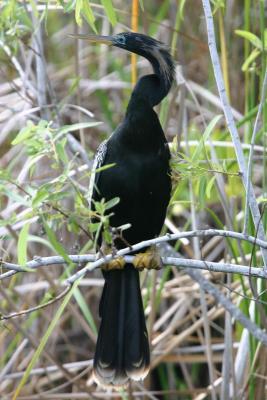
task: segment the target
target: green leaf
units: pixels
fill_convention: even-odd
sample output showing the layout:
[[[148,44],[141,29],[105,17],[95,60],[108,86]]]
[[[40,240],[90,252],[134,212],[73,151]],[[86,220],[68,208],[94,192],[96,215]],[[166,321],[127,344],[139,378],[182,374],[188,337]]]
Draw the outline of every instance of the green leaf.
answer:
[[[66,198],[69,197],[70,193],[68,191],[64,191],[60,190],[59,192],[54,193],[50,193],[49,196],[49,201],[54,201],[59,202],[57,201],[64,199],[62,198]]]
[[[259,50],[255,48],[252,51],[245,61],[242,66],[242,71],[245,72],[249,69],[249,67],[256,58],[261,54],[260,50]]]
[[[116,197],[112,199],[105,203],[105,210],[107,210],[113,207],[119,203],[120,202],[120,198],[118,197]]]
[[[105,206],[103,202],[102,201],[100,202],[94,201],[94,205],[95,209],[98,214],[103,215],[105,211]]]
[[[11,143],[12,145],[16,145],[28,139],[34,135],[36,126],[30,121],[28,121],[26,127],[22,128],[16,137]]]
[[[82,11],[83,4],[83,0],[76,0],[75,13],[75,17],[76,23],[80,26],[82,26],[81,9]]]
[[[211,195],[211,191],[213,187],[216,177],[214,175],[209,181],[206,188],[206,194],[208,199],[210,199]]]
[[[194,162],[194,161],[198,161],[200,157],[200,155],[204,147],[205,143],[211,134],[218,121],[221,119],[222,115],[217,115],[219,116],[215,116],[210,122],[205,130],[203,135],[199,143],[192,156],[192,157],[191,161]]]
[[[12,1],[7,2],[7,4],[2,8],[1,13],[1,17],[7,20],[12,19],[14,18],[16,2],[11,0]]]
[[[34,242],[44,245],[42,246],[46,246],[51,250],[53,250],[53,248],[49,242],[45,239],[41,237],[33,235],[28,235],[28,242]]]
[[[260,50],[264,49],[263,48],[262,42],[259,37],[252,33],[248,31],[242,30],[235,30],[235,33],[240,36],[247,40],[254,46]]]
[[[68,13],[74,10],[75,6],[75,0],[70,0],[66,2],[63,0],[59,0],[62,7],[63,7],[64,11]]]
[[[89,225],[89,229],[91,233],[92,233],[96,232],[99,228],[99,227],[101,224],[101,222],[97,222],[99,223],[90,223]]]
[[[108,230],[104,230],[102,233],[104,241],[107,244],[112,244],[112,236],[110,232]]]
[[[18,260],[19,265],[25,266],[25,265],[27,262],[27,247],[28,235],[29,231],[30,223],[26,223],[21,230],[19,235],[18,242],[17,246]]]
[[[101,0],[101,1],[103,5],[108,18],[114,28],[115,24],[116,26],[117,21],[116,14],[112,4],[112,1],[110,0]]]
[[[41,187],[37,192],[36,194],[32,200],[32,207],[35,208],[39,206],[44,200],[46,200],[49,195],[49,193],[46,187]]]
[[[97,30],[95,24],[95,19],[94,15],[90,6],[89,0],[83,0],[83,2],[82,13],[88,23],[91,27],[96,34],[97,32]]]
[[[68,158],[66,154],[64,146],[62,142],[63,141],[56,143],[55,147],[58,158],[63,162],[63,164],[67,165],[68,161]]]
[[[56,139],[58,139],[63,135],[67,134],[67,133],[82,129],[83,129],[100,125],[103,122],[94,122],[90,121],[92,122],[76,123],[78,124],[69,125],[65,125],[59,129],[57,131]]]

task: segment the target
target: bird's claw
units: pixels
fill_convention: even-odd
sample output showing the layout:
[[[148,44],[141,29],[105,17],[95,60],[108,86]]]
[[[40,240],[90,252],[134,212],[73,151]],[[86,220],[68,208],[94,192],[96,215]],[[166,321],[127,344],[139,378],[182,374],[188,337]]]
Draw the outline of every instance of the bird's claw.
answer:
[[[133,262],[134,267],[138,270],[141,271],[146,268],[147,269],[154,269],[158,270],[161,269],[162,265],[162,261],[158,250],[154,247],[143,253],[139,253],[135,255]]]
[[[121,270],[123,269],[125,265],[125,261],[123,257],[118,257],[101,266],[101,269],[105,271],[117,270]]]
[[[101,266],[101,269],[105,271],[116,270],[121,270],[123,269],[125,265],[125,261],[123,257],[117,257],[113,259],[106,263]],[[101,245],[100,254],[103,256],[112,254],[112,248],[105,243]]]

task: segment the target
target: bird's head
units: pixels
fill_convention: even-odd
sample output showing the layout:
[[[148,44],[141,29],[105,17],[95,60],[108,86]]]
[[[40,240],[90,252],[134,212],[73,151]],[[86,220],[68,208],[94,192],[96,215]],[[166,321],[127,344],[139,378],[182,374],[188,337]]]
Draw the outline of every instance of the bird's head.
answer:
[[[165,81],[166,84],[170,85],[173,79],[174,71],[174,66],[172,58],[168,50],[168,47],[155,39],[143,34],[131,32],[124,32],[114,35],[107,36],[97,35],[69,35],[73,37],[86,40],[95,43],[103,43],[107,45],[121,48],[133,53],[140,55],[148,59],[151,63],[156,74]]]

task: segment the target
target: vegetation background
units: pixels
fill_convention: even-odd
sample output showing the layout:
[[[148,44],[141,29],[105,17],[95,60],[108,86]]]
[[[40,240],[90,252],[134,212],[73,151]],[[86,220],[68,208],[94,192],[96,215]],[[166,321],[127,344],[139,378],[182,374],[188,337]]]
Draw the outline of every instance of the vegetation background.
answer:
[[[64,281],[81,266],[72,263],[68,255],[93,253],[92,233],[97,231],[102,223],[108,227],[107,210],[112,213],[112,204],[100,203],[97,210],[99,224],[89,224],[90,211],[87,206],[86,197],[93,156],[100,142],[111,134],[123,117],[133,84],[139,76],[151,69],[144,59],[133,57],[119,49],[91,45],[71,39],[67,34],[95,32],[106,34],[132,29],[152,36],[169,45],[176,62],[176,81],[169,96],[157,109],[173,153],[173,193],[163,233],[213,228],[243,232],[257,236],[258,230],[246,208],[247,198],[230,133],[224,117],[225,107],[219,96],[209,51],[209,44],[203,7],[210,1],[190,0],[167,0],[141,1],[103,0],[97,3],[85,0],[33,1],[0,0],[0,252],[1,262],[0,308],[1,316],[0,347],[0,399],[87,399],[91,398],[154,399],[266,399],[266,346],[254,336],[258,328],[266,329],[266,280],[227,273],[227,263],[259,268],[263,266],[262,253],[253,243],[241,242],[220,236],[175,240],[161,250],[180,257],[222,263],[222,272],[212,272],[208,268],[202,273],[169,265],[159,272],[143,272],[141,277],[143,298],[152,351],[152,370],[145,382],[134,383],[118,392],[105,391],[94,384],[90,376],[98,323],[98,302],[103,284],[101,273],[97,270],[88,274],[67,292]],[[266,3],[262,0],[211,0],[212,13],[225,88],[239,135],[246,162],[251,153],[250,173],[263,225],[266,231],[267,216],[265,212],[267,180],[266,137],[267,111],[264,80],[266,68]],[[24,266],[30,260],[59,254],[65,261],[65,265],[55,264],[14,274],[7,271],[7,262]],[[248,332],[240,322],[242,315],[255,324]],[[31,313],[18,314],[31,308]]]

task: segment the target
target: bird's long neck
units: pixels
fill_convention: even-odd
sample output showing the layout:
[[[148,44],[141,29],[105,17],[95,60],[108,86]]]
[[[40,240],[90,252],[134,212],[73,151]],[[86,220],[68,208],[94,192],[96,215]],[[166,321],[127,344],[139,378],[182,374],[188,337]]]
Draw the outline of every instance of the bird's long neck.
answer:
[[[129,102],[124,120],[122,124],[123,128],[119,132],[119,134],[127,144],[127,146],[140,151],[154,151],[158,152],[158,151],[166,141],[158,116],[148,100],[143,97],[143,94],[133,93]]]
[[[156,47],[151,50],[145,52],[140,50],[139,54],[146,58],[150,63],[153,69],[154,74],[144,76],[139,79],[133,91],[128,107],[132,108],[131,107],[133,101],[135,103],[138,98],[148,102],[151,107],[153,107],[160,103],[164,97],[168,94],[172,84],[174,76],[174,65],[171,56],[166,49],[158,47]]]
[[[171,56],[168,51],[157,48],[155,48],[145,56],[150,63],[153,69],[155,75],[157,79],[153,79],[153,82],[155,90],[159,91],[158,96],[158,103],[160,103],[163,98],[167,95],[171,87],[174,77],[174,64]],[[147,79],[152,79],[148,74]]]

